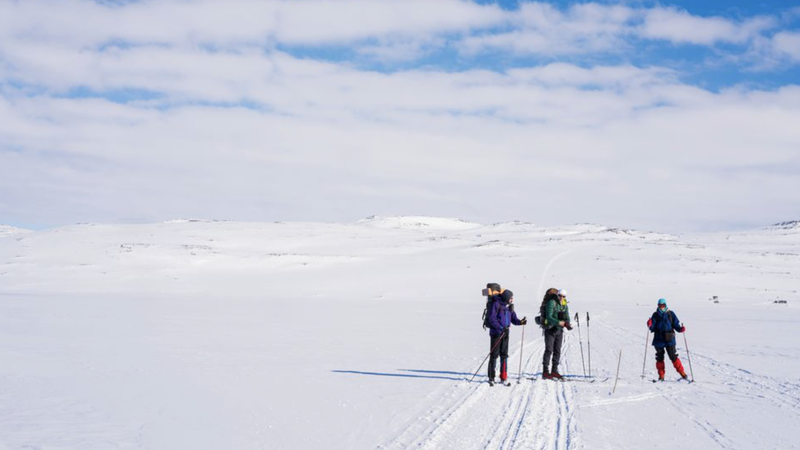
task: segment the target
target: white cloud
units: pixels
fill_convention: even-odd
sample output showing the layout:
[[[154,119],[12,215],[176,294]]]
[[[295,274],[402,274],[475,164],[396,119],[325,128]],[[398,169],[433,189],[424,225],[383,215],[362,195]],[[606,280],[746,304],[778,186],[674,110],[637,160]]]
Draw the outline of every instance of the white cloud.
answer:
[[[590,87],[595,86],[613,88],[628,89],[645,85],[656,85],[676,82],[676,74],[671,70],[657,67],[644,69],[628,65],[616,66],[597,66],[590,68],[585,68],[565,63],[553,63],[545,66],[531,68],[510,70],[508,74],[533,82],[549,86],[567,86]]]
[[[357,52],[360,54],[378,61],[389,63],[412,61],[416,60],[444,46],[444,39],[435,37],[426,37],[422,38],[399,38],[381,39],[375,44],[369,44],[357,47]]]
[[[58,41],[64,45],[95,46],[117,41],[139,44],[167,43],[172,44],[200,43],[222,45],[275,41],[287,44],[329,44],[396,35],[414,36],[419,34],[457,32],[497,25],[505,20],[506,14],[498,7],[457,0],[443,0],[432,2],[421,0],[312,0],[300,1],[278,0],[234,0],[223,2],[207,0],[167,0],[155,2],[138,2],[120,6],[107,6],[88,1],[34,0],[23,2],[1,0],[0,8],[0,33],[7,38],[21,38]]]
[[[800,32],[780,32],[773,36],[772,41],[772,46],[773,50],[777,56],[789,58],[796,62],[800,62]]]
[[[491,49],[502,49],[520,54],[537,54],[548,55],[571,54],[604,51],[616,51],[625,45],[623,38],[636,14],[634,10],[621,6],[606,6],[592,3],[574,5],[564,11],[545,3],[522,3],[518,12],[514,13],[511,21],[514,26],[510,31],[495,33],[486,33],[467,37],[459,44],[462,51],[469,54]]]
[[[742,28],[731,21],[720,17],[702,17],[694,16],[685,11],[672,8],[655,8],[645,13],[645,19],[639,33],[646,38],[663,39],[678,43],[686,43],[708,45],[712,45],[718,42],[731,42],[740,43],[745,41],[749,37]]]
[[[548,3],[522,3],[519,11],[512,15],[510,29],[498,32],[481,32],[465,37],[458,46],[466,54],[473,54],[489,50],[502,50],[522,54],[533,54],[553,57],[559,55],[622,54],[638,46],[636,39],[666,41],[676,45],[689,44],[713,47],[719,44],[735,44],[746,47],[779,25],[778,17],[758,16],[737,20],[721,17],[709,17],[693,15],[686,11],[670,7],[636,8],[619,5],[603,5],[595,3],[576,4],[562,10]]]
[[[659,228],[658,220],[680,215],[688,220],[711,202],[720,205],[719,217],[740,219],[771,212],[765,223],[784,213],[780,205],[797,205],[799,154],[800,87],[787,88],[774,92],[728,91],[717,94],[679,83],[669,69],[623,66],[584,68],[562,64],[498,73],[483,71],[408,71],[391,74],[364,72],[342,65],[301,60],[285,55],[224,55],[227,70],[213,71],[219,55],[188,52],[182,57],[195,59],[184,72],[175,72],[181,64],[136,75],[142,85],[179,75],[159,88],[168,96],[197,99],[244,98],[266,106],[262,112],[238,107],[186,106],[161,110],[138,104],[122,105],[99,99],[60,99],[7,94],[0,104],[0,190],[11,196],[0,213],[30,214],[45,210],[54,221],[115,220],[135,214],[144,221],[177,216],[195,216],[250,219],[353,219],[373,213],[436,212],[487,221],[513,217],[543,222],[543,211],[562,208],[561,221],[592,221]],[[120,66],[90,65],[100,86],[129,85],[135,64]],[[482,212],[487,204],[497,204],[490,214]],[[244,82],[239,74],[256,71]]]
[[[481,5],[465,0],[444,0],[433,2],[422,0],[300,0],[233,0],[226,2],[206,0],[167,0],[155,2],[138,2],[117,6],[103,5],[87,0],[32,0],[23,2],[0,0],[0,41],[8,45],[26,44],[31,45],[56,43],[60,46],[84,50],[107,45],[211,46],[221,48],[245,45],[269,48],[276,45],[331,46],[358,45],[361,54],[387,61],[407,60],[424,54],[436,46],[454,45],[466,55],[496,50],[549,56],[579,54],[621,54],[636,45],[634,38],[711,46],[721,43],[747,44],[778,25],[775,17],[752,17],[741,20],[693,15],[684,10],[660,7],[647,8],[593,3],[575,4],[562,9],[542,2],[521,2],[519,10],[505,11],[494,5]]]

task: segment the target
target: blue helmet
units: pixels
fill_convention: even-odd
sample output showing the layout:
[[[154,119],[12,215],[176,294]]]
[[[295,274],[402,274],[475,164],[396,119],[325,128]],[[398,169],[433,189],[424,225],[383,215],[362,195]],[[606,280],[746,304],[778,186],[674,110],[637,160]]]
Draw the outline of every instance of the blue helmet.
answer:
[[[667,302],[666,304],[666,299],[662,298],[661,297],[658,301],[658,305],[665,305],[666,307]]]

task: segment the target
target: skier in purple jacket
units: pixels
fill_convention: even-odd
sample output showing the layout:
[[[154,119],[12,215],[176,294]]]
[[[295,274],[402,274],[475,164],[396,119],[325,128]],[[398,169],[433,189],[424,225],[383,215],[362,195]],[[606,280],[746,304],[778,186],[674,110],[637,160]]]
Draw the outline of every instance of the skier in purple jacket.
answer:
[[[511,324],[518,325],[524,325],[528,322],[526,318],[518,319],[513,307],[513,292],[509,290],[504,290],[492,303],[487,316],[490,330],[490,348],[491,352],[490,361],[488,367],[488,375],[490,385],[494,385],[496,372],[496,362],[499,355],[500,359],[500,378],[502,383],[507,385],[507,367],[509,336],[509,328]]]

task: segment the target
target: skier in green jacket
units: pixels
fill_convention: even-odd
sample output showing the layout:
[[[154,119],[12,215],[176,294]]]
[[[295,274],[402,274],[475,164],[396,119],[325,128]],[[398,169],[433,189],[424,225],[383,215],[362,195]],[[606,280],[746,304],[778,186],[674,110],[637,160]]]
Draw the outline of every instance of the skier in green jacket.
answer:
[[[544,297],[542,307],[544,311],[542,322],[544,330],[545,349],[543,357],[543,365],[542,378],[547,379],[562,380],[562,375],[557,371],[560,361],[563,338],[563,329],[571,330],[570,316],[566,296],[566,290],[559,290],[552,288],[546,292]],[[552,355],[552,370],[549,370],[551,357]]]

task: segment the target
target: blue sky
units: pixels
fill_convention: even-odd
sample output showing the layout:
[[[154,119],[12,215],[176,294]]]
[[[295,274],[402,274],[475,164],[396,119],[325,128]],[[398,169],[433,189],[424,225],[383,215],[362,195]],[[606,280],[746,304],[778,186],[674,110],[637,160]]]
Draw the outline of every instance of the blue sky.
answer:
[[[626,52],[604,52],[596,54],[518,54],[509,52],[465,54],[457,49],[460,33],[443,34],[448,42],[413,60],[378,60],[360,55],[351,43],[334,45],[312,46],[283,45],[278,47],[297,56],[332,61],[348,61],[364,69],[391,72],[418,68],[423,69],[433,67],[445,70],[456,71],[478,68],[501,71],[511,68],[533,66],[556,62],[567,62],[585,67],[601,64],[630,64],[638,66],[667,65],[681,71],[681,77],[689,82],[715,91],[737,85],[747,85],[764,89],[772,89],[796,82],[800,77],[800,66],[795,62],[765,62],[754,55],[749,57],[745,55],[750,50],[751,42],[722,42],[715,46],[631,37],[625,42],[631,46]],[[773,36],[777,32],[800,29],[800,7],[787,1],[766,3],[750,2],[676,2],[669,3],[649,2],[579,2],[558,1],[547,3],[565,12],[578,4],[621,5],[642,8],[667,7],[698,16],[740,22],[756,17],[770,17],[780,24],[765,32],[765,36]],[[479,4],[499,6],[508,11],[519,11],[521,6],[531,2],[509,1],[478,1]],[[504,24],[491,30],[497,32],[514,29],[513,25]]]
[[[455,0],[227,1],[94,2],[86,0],[0,1],[0,223],[40,229],[77,222],[150,222],[182,217],[242,220],[354,220],[374,214],[452,216],[486,223],[518,219],[544,224],[586,222],[675,232],[746,228],[794,218],[800,208],[800,138],[795,124],[800,122],[800,8],[787,2],[476,2]]]

